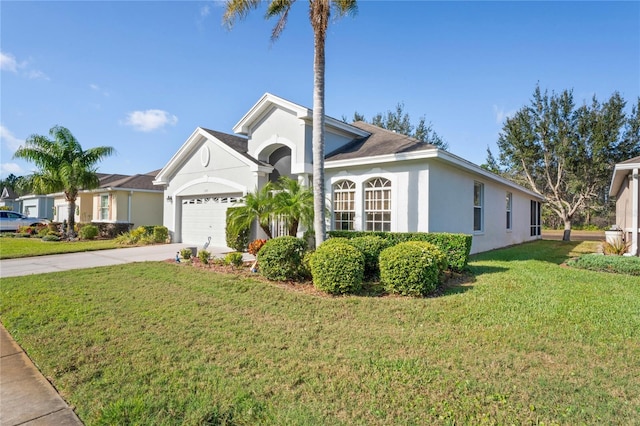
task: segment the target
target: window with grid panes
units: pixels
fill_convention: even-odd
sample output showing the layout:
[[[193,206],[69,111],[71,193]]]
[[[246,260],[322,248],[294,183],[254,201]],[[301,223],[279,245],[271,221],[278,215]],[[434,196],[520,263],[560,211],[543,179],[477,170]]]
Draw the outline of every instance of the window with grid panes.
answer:
[[[109,220],[109,195],[101,195],[100,198],[100,220]]]
[[[333,185],[333,200],[334,222],[334,229],[339,230],[354,230],[355,204],[355,182],[344,180]]]
[[[474,232],[484,232],[483,220],[484,222],[484,213],[483,209],[484,203],[484,185],[479,182],[474,182],[474,228]]]
[[[383,178],[375,178],[365,183],[365,229],[368,231],[391,231],[391,182]]]

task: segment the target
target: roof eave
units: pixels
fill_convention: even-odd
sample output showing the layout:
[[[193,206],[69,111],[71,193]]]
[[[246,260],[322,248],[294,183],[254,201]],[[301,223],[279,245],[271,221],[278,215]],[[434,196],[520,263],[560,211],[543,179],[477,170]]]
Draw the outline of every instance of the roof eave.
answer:
[[[610,186],[609,191],[609,197],[616,197],[622,184],[622,183],[629,173],[636,169],[640,169],[640,163],[620,163],[615,165]]]
[[[364,165],[396,162],[401,161],[431,159],[441,160],[470,172],[478,174],[486,178],[513,188],[525,193],[544,202],[545,197],[498,175],[484,169],[462,158],[443,150],[436,148],[431,149],[404,153],[390,154],[375,156],[362,157],[354,159],[334,160],[327,160],[325,163],[325,168],[330,169]]]

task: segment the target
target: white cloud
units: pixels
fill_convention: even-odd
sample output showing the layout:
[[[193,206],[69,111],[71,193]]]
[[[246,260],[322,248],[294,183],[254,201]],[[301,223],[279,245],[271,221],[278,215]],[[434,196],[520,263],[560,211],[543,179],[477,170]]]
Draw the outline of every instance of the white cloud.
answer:
[[[504,108],[500,108],[496,105],[494,103],[493,108],[496,119],[496,123],[499,124],[503,124],[506,119],[514,116],[516,111],[515,110],[505,111]]]
[[[44,72],[34,69],[30,67],[28,61],[18,62],[14,55],[10,54],[11,53],[0,52],[0,69],[6,71],[21,75],[30,79],[51,80]]]
[[[25,75],[30,79],[40,79],[49,81],[50,79],[47,75],[42,72],[38,70],[31,70],[25,73]]]
[[[149,132],[159,129],[168,125],[176,125],[178,121],[177,117],[163,110],[151,109],[152,110],[140,111],[136,111],[129,113],[123,124],[133,127],[136,131]]]
[[[0,125],[0,143],[6,146],[9,151],[13,153],[22,145],[23,145],[25,141],[14,136],[11,131],[8,130],[4,125]]]
[[[18,72],[19,65],[16,60],[14,56],[10,54],[5,54],[4,52],[0,52],[0,69],[2,70],[9,71],[14,73]]]
[[[200,16],[204,18],[210,14],[210,6],[208,5],[204,5],[200,10]]]
[[[90,88],[95,91],[100,92],[103,96],[108,97],[110,96],[110,92],[107,90],[100,87],[99,85],[93,83],[89,85]]]
[[[6,175],[13,173],[15,175],[22,175],[26,172],[22,169],[22,167],[15,163],[4,163],[0,164],[0,170],[1,174]]]

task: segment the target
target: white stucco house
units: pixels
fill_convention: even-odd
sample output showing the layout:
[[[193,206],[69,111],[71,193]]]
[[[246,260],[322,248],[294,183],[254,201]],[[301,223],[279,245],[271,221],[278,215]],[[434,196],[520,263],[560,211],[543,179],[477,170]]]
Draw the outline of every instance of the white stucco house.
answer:
[[[350,124],[326,116],[325,164],[326,202],[329,211],[327,229],[377,230],[401,232],[453,232],[473,235],[472,253],[479,252],[541,238],[541,197],[529,190],[483,169],[457,156],[411,138],[361,122]],[[164,224],[170,231],[173,241],[201,245],[211,237],[211,245],[225,246],[225,211],[247,193],[282,175],[293,177],[306,184],[312,182],[312,110],[267,93],[247,112],[233,128],[233,135],[198,127],[157,175],[154,183],[164,188]]]
[[[616,225],[622,230],[623,234],[624,240],[631,243],[628,253],[632,255],[640,255],[638,248],[640,228],[640,155],[615,165],[609,192],[609,196],[616,198]]]

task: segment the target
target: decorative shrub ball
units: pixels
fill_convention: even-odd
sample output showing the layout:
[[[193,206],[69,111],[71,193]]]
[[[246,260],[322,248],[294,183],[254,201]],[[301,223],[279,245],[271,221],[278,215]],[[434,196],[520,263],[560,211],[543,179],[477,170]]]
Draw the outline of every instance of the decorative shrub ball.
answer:
[[[169,232],[167,227],[163,226],[155,226],[152,231],[153,237],[153,241],[156,243],[166,243],[169,238]]]
[[[238,252],[231,252],[233,253],[229,253],[225,256],[224,263],[231,266],[238,267],[242,266],[243,264],[243,258],[242,253]]]
[[[91,240],[95,239],[98,235],[99,231],[97,226],[89,224],[87,224],[82,227],[79,232],[79,235],[81,239]]]
[[[333,294],[338,294],[353,293],[359,291],[362,287],[364,272],[364,255],[356,248],[346,242],[334,242],[327,244],[331,239],[320,245],[313,255],[310,262],[314,286],[318,289]]]
[[[260,273],[268,279],[282,281],[299,279],[303,273],[302,261],[306,246],[305,242],[301,239],[290,236],[282,236],[267,241],[259,251],[257,257],[259,265]]]
[[[366,279],[371,279],[377,277],[379,274],[379,256],[382,251],[393,244],[388,240],[378,236],[362,236],[360,237],[356,237],[348,240],[349,244],[358,249],[364,256],[364,274]]]
[[[436,289],[440,281],[441,274],[446,266],[446,260],[444,254],[434,245],[427,242],[411,241],[398,244],[392,247],[387,248],[381,252],[379,260],[381,281],[386,291],[403,295],[416,296],[426,295]]]

